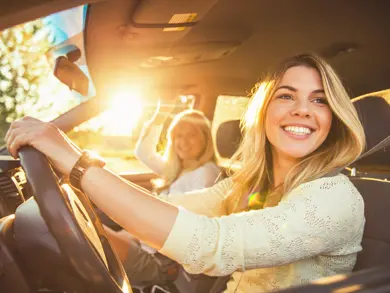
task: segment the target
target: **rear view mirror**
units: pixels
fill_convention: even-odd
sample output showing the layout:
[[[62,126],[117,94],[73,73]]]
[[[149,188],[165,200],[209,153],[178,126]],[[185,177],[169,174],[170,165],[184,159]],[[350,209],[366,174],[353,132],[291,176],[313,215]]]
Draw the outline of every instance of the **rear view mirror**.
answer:
[[[54,74],[63,84],[67,85],[70,89],[75,91],[84,96],[87,96],[89,91],[89,79],[86,75],[77,65],[73,63],[67,58],[63,56],[61,56],[56,59],[54,67]]]

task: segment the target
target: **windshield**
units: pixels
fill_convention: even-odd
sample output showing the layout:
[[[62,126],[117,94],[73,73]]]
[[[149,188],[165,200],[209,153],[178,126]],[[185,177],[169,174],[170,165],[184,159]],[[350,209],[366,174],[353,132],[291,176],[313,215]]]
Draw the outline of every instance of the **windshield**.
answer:
[[[83,38],[87,12],[87,6],[80,6],[75,8],[64,11],[20,25],[9,28],[0,33],[0,60],[1,64],[0,75],[0,113],[1,117],[0,132],[0,143],[4,146],[4,137],[12,121],[27,115],[35,117],[45,121],[50,121],[81,103],[95,97],[95,89],[90,77],[86,62]],[[82,148],[93,150],[106,159],[110,168],[117,172],[143,172],[148,169],[134,158],[134,148],[143,126],[147,120],[151,118],[156,108],[158,98],[148,96],[145,101],[138,90],[126,87],[122,89],[118,88],[110,94],[107,110],[90,120],[78,126],[68,133],[69,137]],[[178,97],[176,101],[172,101],[176,106],[173,114],[192,107],[195,102],[195,96],[188,95]],[[85,76],[88,90],[81,94],[79,90],[71,87]],[[80,69],[75,78],[67,76],[61,78],[62,74],[68,70],[73,70],[72,74]],[[165,132],[161,136],[160,150],[164,147]],[[66,57],[65,64],[59,63],[60,58]]]
[[[0,60],[1,64],[0,75],[0,113],[2,122],[0,126],[0,143],[4,144],[4,136],[11,122],[23,116],[28,115],[48,121],[54,118],[92,96],[92,89],[91,95],[83,96],[71,91],[66,85],[62,83],[54,76],[53,71],[57,52],[67,44],[74,44],[81,50],[82,54],[76,64],[88,75],[83,49],[83,32],[86,7],[82,6],[65,11],[9,28],[0,33]]]

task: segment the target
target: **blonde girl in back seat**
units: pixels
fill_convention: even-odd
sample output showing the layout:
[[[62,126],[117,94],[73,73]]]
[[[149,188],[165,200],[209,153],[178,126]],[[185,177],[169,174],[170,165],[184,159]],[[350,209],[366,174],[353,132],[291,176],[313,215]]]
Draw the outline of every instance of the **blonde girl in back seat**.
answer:
[[[187,192],[213,186],[220,174],[220,170],[216,164],[213,142],[211,132],[210,122],[201,111],[193,110],[186,110],[176,115],[169,127],[167,134],[167,143],[164,155],[157,153],[156,149],[166,117],[164,113],[158,108],[153,118],[144,128],[135,150],[135,154],[137,158],[163,179],[163,184],[157,188],[163,194],[168,194],[178,192]]]

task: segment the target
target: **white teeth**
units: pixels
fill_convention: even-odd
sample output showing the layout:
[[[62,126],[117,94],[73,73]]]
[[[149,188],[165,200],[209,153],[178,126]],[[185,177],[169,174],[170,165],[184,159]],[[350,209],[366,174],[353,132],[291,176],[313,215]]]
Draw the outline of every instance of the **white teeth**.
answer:
[[[305,127],[291,126],[286,126],[285,125],[284,130],[297,135],[304,135],[312,133],[310,129]]]

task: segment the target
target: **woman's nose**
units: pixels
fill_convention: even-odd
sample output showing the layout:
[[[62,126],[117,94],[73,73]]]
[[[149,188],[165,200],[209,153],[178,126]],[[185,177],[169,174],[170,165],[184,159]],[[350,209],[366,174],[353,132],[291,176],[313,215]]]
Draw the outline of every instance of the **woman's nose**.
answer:
[[[308,118],[312,116],[312,111],[310,108],[309,101],[307,101],[297,100],[294,104],[294,106],[291,111],[291,115],[295,116],[299,116]]]

